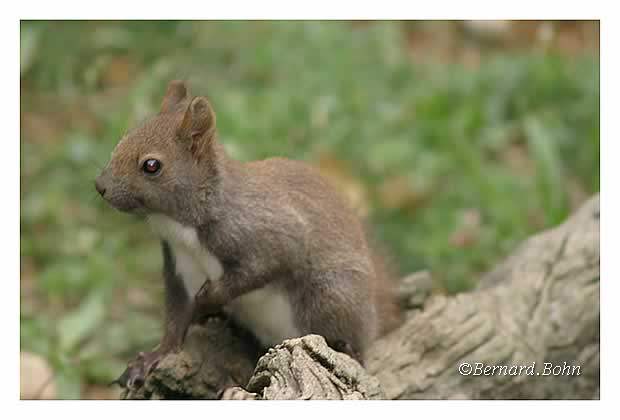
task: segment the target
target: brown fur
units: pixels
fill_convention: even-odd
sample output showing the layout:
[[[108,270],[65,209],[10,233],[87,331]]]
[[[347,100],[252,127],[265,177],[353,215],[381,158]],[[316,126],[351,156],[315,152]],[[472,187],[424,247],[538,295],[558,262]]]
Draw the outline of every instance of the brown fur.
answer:
[[[97,188],[111,205],[121,210],[141,214],[161,213],[197,230],[201,242],[224,266],[224,274],[220,281],[206,283],[203,294],[196,299],[197,310],[208,311],[269,283],[284,291],[294,310],[295,321],[301,333],[319,333],[332,343],[343,343],[361,358],[371,341],[394,326],[399,319],[399,313],[383,259],[370,250],[362,224],[340,194],[313,168],[301,162],[280,158],[244,163],[231,160],[217,140],[215,132],[215,113],[205,97],[190,98],[183,82],[173,81],[169,86],[159,114],[132,131],[119,142],[108,165],[97,180]],[[153,177],[142,172],[142,163],[150,157],[162,162],[161,172]],[[175,286],[174,257],[164,248],[167,264],[165,274],[168,283]],[[169,311],[179,311],[172,302]],[[173,321],[167,329],[175,329]]]

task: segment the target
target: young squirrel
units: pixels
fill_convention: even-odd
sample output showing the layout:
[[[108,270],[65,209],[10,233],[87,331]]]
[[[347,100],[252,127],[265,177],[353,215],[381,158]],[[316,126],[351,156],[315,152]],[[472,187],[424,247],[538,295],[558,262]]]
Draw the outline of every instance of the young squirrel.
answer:
[[[265,347],[272,346],[287,338],[313,333],[322,335],[331,346],[363,362],[365,350],[378,335],[394,326],[399,318],[398,308],[382,266],[370,249],[361,223],[339,194],[311,167],[301,162],[280,158],[244,163],[231,159],[216,138],[216,116],[206,97],[190,97],[183,81],[173,81],[169,84],[159,113],[125,135],[114,149],[110,161],[96,180],[96,190],[115,209],[144,216],[161,238],[164,268],[166,311],[165,333],[155,351],[139,354],[119,379],[119,384],[126,387],[140,386],[149,372],[166,353],[179,350],[192,319],[224,310],[253,333]]]

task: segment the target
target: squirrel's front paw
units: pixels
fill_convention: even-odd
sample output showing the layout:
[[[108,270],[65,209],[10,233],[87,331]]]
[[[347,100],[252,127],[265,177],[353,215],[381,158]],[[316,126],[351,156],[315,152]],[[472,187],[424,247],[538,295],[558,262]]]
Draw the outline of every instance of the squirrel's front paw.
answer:
[[[118,383],[121,387],[129,389],[137,389],[143,386],[147,376],[154,369],[165,354],[156,350],[151,352],[140,352],[135,359],[129,362],[126,369],[117,380],[112,383]]]
[[[195,297],[196,312],[203,316],[215,315],[222,313],[223,303],[217,300],[212,290],[209,289],[209,282],[205,282],[205,283],[198,292]]]

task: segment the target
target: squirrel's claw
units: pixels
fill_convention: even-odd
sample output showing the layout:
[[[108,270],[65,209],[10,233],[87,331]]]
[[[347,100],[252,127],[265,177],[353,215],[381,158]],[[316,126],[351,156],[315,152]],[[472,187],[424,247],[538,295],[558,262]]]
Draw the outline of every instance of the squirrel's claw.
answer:
[[[128,370],[130,369],[126,369],[118,378],[108,383],[108,386],[118,385],[122,387],[125,387],[127,382],[128,376]]]
[[[119,377],[119,378],[111,382],[110,385],[117,384],[124,388],[133,390],[141,387],[144,385],[146,378],[155,368],[163,356],[163,354],[157,351],[147,352],[149,353],[140,352],[135,359],[129,362],[127,368]]]

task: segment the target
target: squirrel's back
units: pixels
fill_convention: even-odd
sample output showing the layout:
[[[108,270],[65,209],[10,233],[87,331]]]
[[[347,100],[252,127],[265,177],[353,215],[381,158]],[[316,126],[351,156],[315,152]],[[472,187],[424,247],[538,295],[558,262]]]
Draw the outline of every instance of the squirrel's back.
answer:
[[[274,194],[285,193],[291,204],[306,216],[312,218],[310,222],[320,224],[322,233],[339,236],[338,241],[331,243],[343,247],[343,239],[347,239],[371,266],[373,274],[369,278],[369,284],[375,305],[378,325],[378,334],[382,335],[397,327],[402,322],[402,312],[396,298],[396,271],[391,268],[393,264],[386,249],[377,243],[341,193],[314,167],[304,162],[277,157],[245,164],[255,173],[259,173],[268,178]]]

